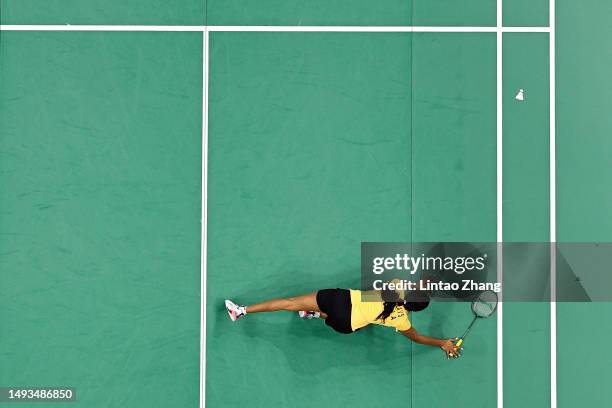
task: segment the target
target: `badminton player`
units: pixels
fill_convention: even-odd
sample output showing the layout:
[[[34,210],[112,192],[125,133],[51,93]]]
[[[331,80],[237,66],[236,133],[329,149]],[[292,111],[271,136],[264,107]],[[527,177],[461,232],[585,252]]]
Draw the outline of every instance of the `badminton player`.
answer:
[[[409,313],[423,310],[429,305],[430,301],[428,294],[424,292],[411,291],[407,296],[403,291],[369,291],[365,292],[349,289],[324,289],[315,292],[298,296],[274,299],[246,306],[239,305],[230,300],[225,300],[225,306],[230,317],[234,321],[254,313],[282,311],[297,311],[301,318],[319,318],[324,319],[325,323],[339,333],[350,334],[371,324],[380,325],[395,328],[397,332],[417,343],[441,348],[449,358],[455,358],[459,356],[459,351],[454,346],[454,339],[439,339],[420,334],[412,325],[409,319]]]

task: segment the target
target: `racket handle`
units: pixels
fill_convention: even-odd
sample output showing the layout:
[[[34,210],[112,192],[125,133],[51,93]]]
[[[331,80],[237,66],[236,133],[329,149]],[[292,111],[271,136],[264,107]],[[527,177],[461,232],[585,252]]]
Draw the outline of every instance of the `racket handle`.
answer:
[[[464,340],[463,338],[461,339],[459,339],[457,343],[455,345],[456,348],[460,348]]]

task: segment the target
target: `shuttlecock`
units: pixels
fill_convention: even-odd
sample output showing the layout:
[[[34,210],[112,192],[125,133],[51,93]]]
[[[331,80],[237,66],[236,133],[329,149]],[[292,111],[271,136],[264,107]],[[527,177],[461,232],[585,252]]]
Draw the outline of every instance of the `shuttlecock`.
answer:
[[[524,91],[523,89],[519,89],[519,90],[515,97],[516,100],[523,101],[524,99]]]

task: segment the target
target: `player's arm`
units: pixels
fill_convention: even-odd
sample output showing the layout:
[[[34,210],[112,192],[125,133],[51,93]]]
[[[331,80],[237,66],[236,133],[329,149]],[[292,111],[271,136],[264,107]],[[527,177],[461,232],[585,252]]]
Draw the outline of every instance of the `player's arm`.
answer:
[[[458,354],[453,342],[453,339],[440,339],[423,335],[417,332],[417,330],[413,327],[408,328],[410,329],[404,331],[400,331],[400,333],[414,342],[425,345],[436,346],[441,348],[448,356],[453,357]]]

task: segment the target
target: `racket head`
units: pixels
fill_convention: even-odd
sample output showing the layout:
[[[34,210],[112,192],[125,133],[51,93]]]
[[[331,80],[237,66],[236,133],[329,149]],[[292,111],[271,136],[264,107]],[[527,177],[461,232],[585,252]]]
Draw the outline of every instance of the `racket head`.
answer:
[[[496,292],[489,290],[480,293],[472,303],[472,311],[476,317],[482,318],[486,318],[490,316],[495,313],[497,307],[498,301],[498,296]]]

